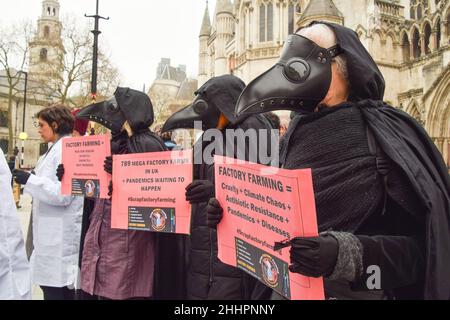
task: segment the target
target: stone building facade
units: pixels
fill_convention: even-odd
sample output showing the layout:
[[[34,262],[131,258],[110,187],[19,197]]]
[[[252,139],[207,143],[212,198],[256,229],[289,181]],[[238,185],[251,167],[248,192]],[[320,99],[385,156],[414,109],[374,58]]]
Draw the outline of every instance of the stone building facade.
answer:
[[[266,0],[217,0],[216,6],[212,21],[207,7],[205,12],[199,37],[200,46],[199,59],[199,86],[211,77],[223,74],[231,73],[241,78],[247,83],[268,69],[276,63],[285,40],[290,33],[314,20],[324,20],[342,24],[355,30],[365,46],[375,59],[386,79],[386,91],[385,100],[394,106],[403,109],[422,123],[442,153],[446,164],[450,166],[450,0],[444,0]]]
[[[173,114],[192,102],[194,94],[198,87],[198,83],[196,79],[189,78],[186,74],[186,65],[180,65],[176,67],[171,66],[171,61],[167,58],[162,58],[158,66],[155,79],[150,88],[148,94],[152,101],[155,114],[155,122],[153,128],[157,131],[161,129],[165,121]],[[185,136],[181,136],[182,132],[178,132],[177,137],[173,137],[178,144],[188,148],[192,146],[193,140],[191,135]]]
[[[25,132],[29,135],[25,142],[24,167],[32,168],[40,157],[47,149],[47,145],[42,143],[38,130],[34,125],[34,116],[41,110],[51,104],[55,96],[50,88],[58,83],[62,79],[64,51],[61,35],[62,25],[59,19],[60,6],[58,0],[43,0],[42,5],[42,11],[37,23],[36,33],[28,45],[29,52],[26,91],[27,100],[26,107],[24,102],[25,94],[25,73],[18,70],[12,70],[11,74],[18,78],[18,82],[14,89],[14,95],[12,107],[13,133],[14,145],[21,149],[20,133]],[[7,114],[8,110],[8,84],[5,70],[0,70],[0,145],[6,154],[8,142]],[[42,80],[54,79],[53,83],[46,88],[42,87]]]

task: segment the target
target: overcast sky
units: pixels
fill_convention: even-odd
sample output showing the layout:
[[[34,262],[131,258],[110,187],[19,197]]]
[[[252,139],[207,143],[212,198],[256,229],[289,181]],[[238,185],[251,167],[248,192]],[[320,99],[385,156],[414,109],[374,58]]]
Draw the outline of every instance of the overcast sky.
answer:
[[[122,81],[121,85],[141,89],[145,82],[147,89],[154,79],[158,62],[163,57],[171,58],[173,67],[184,63],[187,67],[188,76],[196,76],[198,68],[198,37],[207,0],[100,0],[100,15],[110,17],[109,21],[101,21],[100,25],[102,42],[106,44],[111,55],[112,60],[122,75]],[[36,22],[41,13],[42,0],[1,0],[0,23],[4,25],[25,20]],[[95,14],[95,6],[96,0],[59,0],[61,8],[60,17],[68,14],[76,16],[83,20],[85,14]],[[216,0],[209,0],[209,8],[211,14],[214,10]]]

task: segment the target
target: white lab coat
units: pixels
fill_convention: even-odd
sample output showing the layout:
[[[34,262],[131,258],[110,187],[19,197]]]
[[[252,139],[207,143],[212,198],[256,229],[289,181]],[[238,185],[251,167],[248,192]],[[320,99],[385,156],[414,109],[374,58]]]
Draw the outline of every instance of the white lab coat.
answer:
[[[24,241],[11,186],[11,173],[2,150],[0,148],[0,300],[20,300],[31,299],[31,285],[29,265],[24,246]]]
[[[35,169],[35,175],[31,175],[23,191],[33,196],[33,240],[34,250],[31,257],[32,282],[40,286],[79,288],[79,279],[80,273],[78,265],[80,244],[81,225],[84,197],[61,196],[61,184],[56,177],[56,169],[61,162],[62,154],[62,142],[64,138],[56,142],[47,153],[39,159]]]

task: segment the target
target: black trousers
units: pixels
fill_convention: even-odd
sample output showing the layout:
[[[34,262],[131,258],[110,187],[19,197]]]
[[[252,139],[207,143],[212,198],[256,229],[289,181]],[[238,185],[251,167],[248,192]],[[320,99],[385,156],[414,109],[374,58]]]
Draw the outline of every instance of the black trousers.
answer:
[[[91,295],[85,292],[80,289],[76,291],[76,296],[75,300],[99,300],[99,298],[97,296]]]
[[[75,290],[68,289],[67,287],[58,288],[56,287],[51,287],[41,286],[44,296],[44,300],[75,300]]]

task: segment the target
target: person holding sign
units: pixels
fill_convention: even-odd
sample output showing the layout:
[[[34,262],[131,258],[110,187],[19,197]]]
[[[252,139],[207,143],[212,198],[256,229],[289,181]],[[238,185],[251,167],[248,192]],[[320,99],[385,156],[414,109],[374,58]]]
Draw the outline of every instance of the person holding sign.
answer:
[[[281,248],[291,246],[291,271],[310,277],[325,277],[326,296],[341,299],[450,299],[450,229],[450,179],[442,158],[434,144],[422,128],[412,117],[382,102],[385,84],[382,74],[354,31],[339,25],[322,22],[315,22],[288,38],[279,63],[248,85],[236,107],[236,115],[260,113],[281,109],[300,112],[292,122],[286,135],[281,157],[282,166],[286,169],[312,168],[320,236],[313,238],[296,238],[277,245]],[[211,203],[212,218],[221,211]]]
[[[163,128],[163,132],[184,128],[190,129],[195,127],[195,121],[199,122],[201,130],[207,131],[196,144],[194,150],[195,155],[194,182],[187,187],[186,198],[192,205],[192,224],[190,258],[187,280],[187,299],[202,300],[237,300],[250,298],[255,282],[252,278],[236,268],[221,263],[217,257],[217,238],[216,231],[208,228],[206,206],[210,198],[214,197],[214,167],[213,160],[214,154],[225,155],[226,151],[233,150],[230,157],[246,160],[251,155],[259,156],[259,139],[250,142],[244,138],[228,139],[226,132],[235,133],[239,128],[246,132],[250,129],[266,135],[266,142],[270,142],[271,125],[264,116],[256,116],[237,118],[233,114],[235,104],[245,85],[238,77],[226,75],[211,79],[196,92],[197,96],[192,104],[178,112],[168,119]],[[211,133],[215,133],[215,140],[211,141]],[[214,142],[219,144],[214,149]]]
[[[89,121],[75,118],[81,110],[77,108],[72,110],[71,114],[75,119],[74,125],[74,129],[72,133],[72,137],[82,137],[86,136],[87,130],[89,125]],[[89,223],[89,217],[83,214],[82,219],[81,227],[80,244],[79,257],[78,262],[79,268],[81,271],[81,266],[82,254],[83,250],[84,238],[86,234]],[[94,200],[89,198],[84,198],[83,213],[90,212],[92,211],[94,204]],[[58,181],[62,182],[62,180],[65,174],[65,169],[63,164],[59,164],[56,174],[58,178]],[[83,292],[82,290],[77,290],[76,295],[76,300],[90,299],[91,297]]]
[[[40,158],[33,173],[17,170],[13,171],[16,182],[25,186],[24,192],[29,193],[33,198],[32,220],[33,230],[33,240],[34,250],[31,257],[31,268],[33,282],[41,286],[46,300],[72,300],[75,296],[75,290],[79,285],[78,257],[80,244],[81,220],[83,199],[70,196],[64,196],[60,195],[61,185],[55,174],[57,167],[61,162],[61,151],[64,138],[71,135],[74,127],[74,120],[68,108],[61,106],[45,108],[37,114],[40,135],[46,143],[53,143],[45,155]]]
[[[161,255],[156,244],[161,238],[153,233],[140,231],[118,230],[111,229],[111,210],[112,202],[108,199],[96,199],[94,210],[90,214],[90,224],[85,238],[82,261],[82,290],[91,295],[98,296],[103,299],[125,300],[132,299],[147,299],[159,297],[159,287],[165,285],[164,281],[168,278],[174,278],[178,273],[178,264],[159,266]],[[132,89],[119,87],[111,99],[86,107],[76,116],[80,119],[90,120],[101,124],[112,131],[111,150],[113,155],[142,153],[166,151],[163,141],[149,129],[154,120],[152,103],[146,94]],[[168,240],[160,245],[167,246],[167,252],[161,252],[173,257],[178,252],[170,248],[171,242]],[[112,158],[108,157],[105,161],[105,171],[112,174]],[[166,269],[160,275],[156,276],[156,272],[161,269]],[[174,291],[176,288],[163,288]]]

